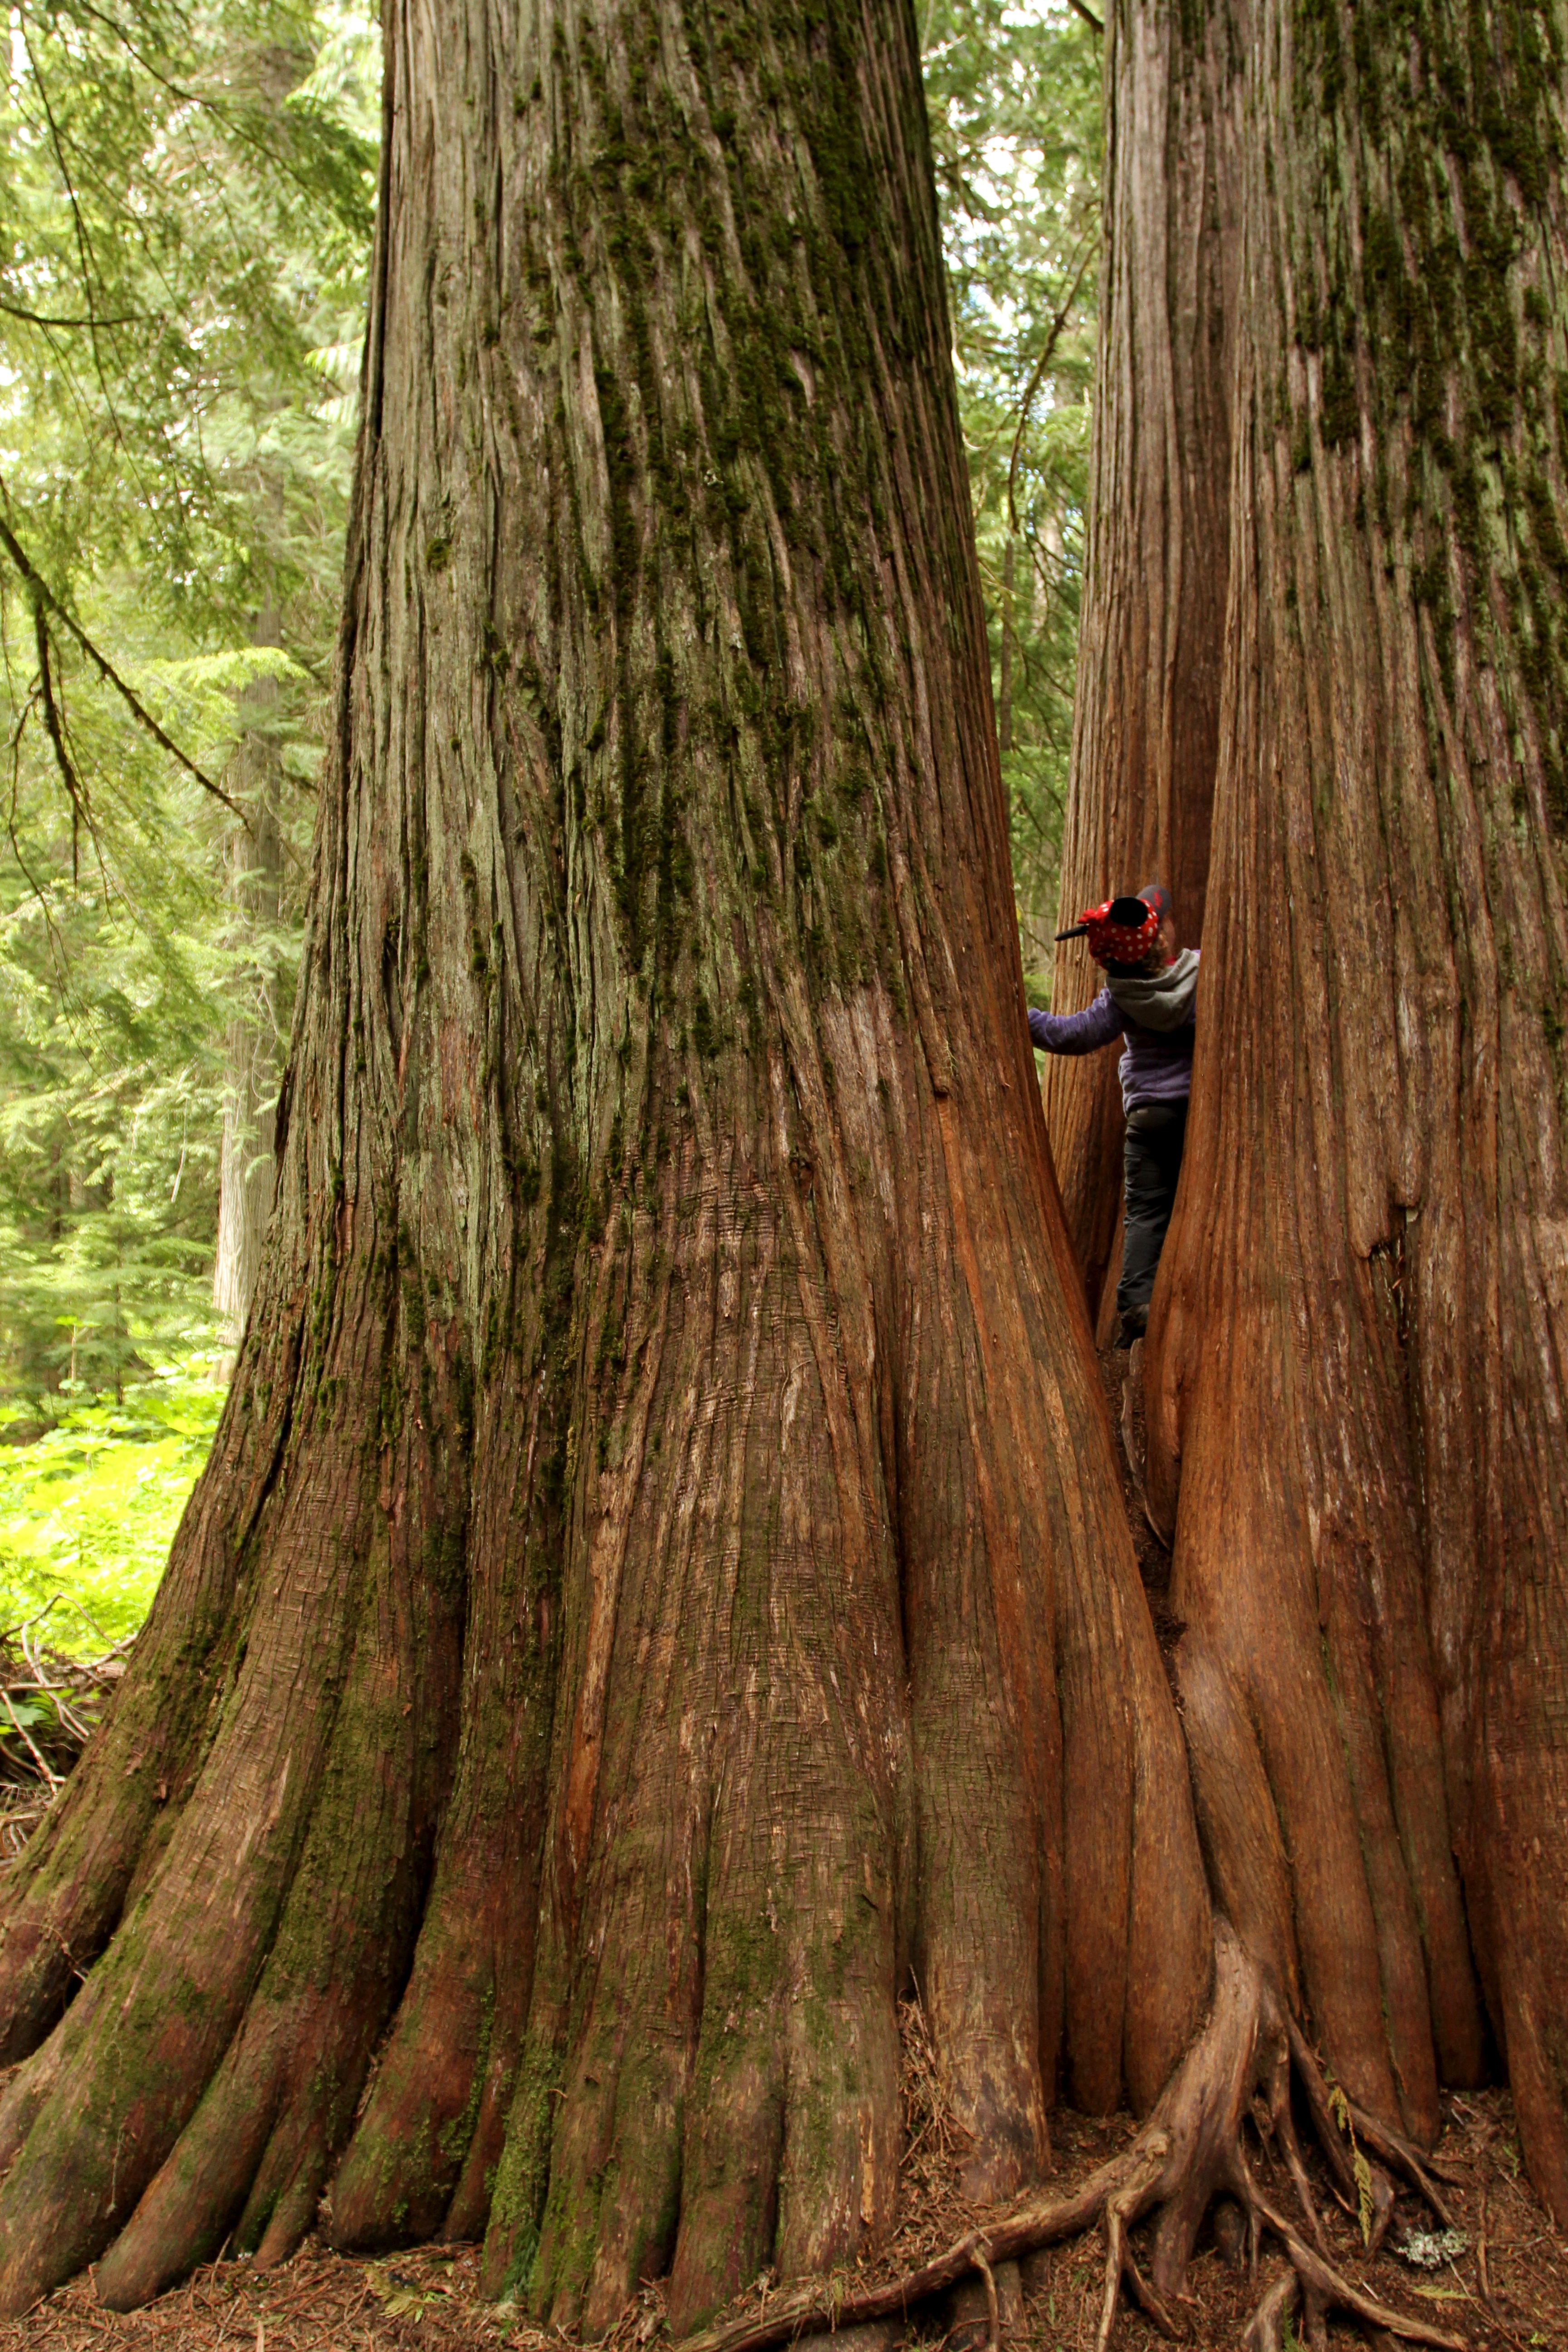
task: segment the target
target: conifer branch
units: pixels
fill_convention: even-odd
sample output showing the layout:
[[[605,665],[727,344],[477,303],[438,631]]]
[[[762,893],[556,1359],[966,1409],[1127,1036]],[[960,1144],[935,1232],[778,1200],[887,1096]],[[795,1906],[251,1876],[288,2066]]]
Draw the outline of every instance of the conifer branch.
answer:
[[[41,647],[47,647],[46,609],[56,616],[96,668],[102,679],[115,689],[137,720],[156,742],[207,792],[249,829],[244,810],[216,783],[169,736],[122,677],[45,583],[5,520],[0,518],[0,543],[33,597]],[[46,679],[44,694],[45,719],[73,806],[82,806],[78,782],[56,724],[49,723],[53,696]]]
[[[0,314],[41,329],[57,330],[92,330],[121,327],[143,322],[144,314],[132,313],[102,318],[90,314],[79,317],[56,316],[39,313],[0,297]]]

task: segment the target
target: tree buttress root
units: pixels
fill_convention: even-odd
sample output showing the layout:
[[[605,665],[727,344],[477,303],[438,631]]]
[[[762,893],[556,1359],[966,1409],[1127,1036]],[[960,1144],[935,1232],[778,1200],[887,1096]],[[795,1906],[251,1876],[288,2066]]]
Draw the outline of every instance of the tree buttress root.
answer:
[[[1370,2298],[1334,2268],[1309,2182],[1290,2109],[1292,2069],[1302,2088],[1341,2202],[1360,2220],[1375,2252],[1393,2215],[1392,2170],[1405,2177],[1445,2223],[1448,2213],[1427,2165],[1412,2145],[1330,2089],[1304,2038],[1268,1979],[1223,1918],[1215,1918],[1215,1987],[1208,2021],[1130,2147],[1063,2199],[1033,2195],[918,2269],[856,2294],[837,2294],[819,2281],[775,2299],[762,2316],[745,2316],[689,2338],[682,2352],[762,2352],[815,2333],[898,2316],[974,2273],[987,2281],[993,2266],[1102,2226],[1106,2250],[1105,2283],[1096,2351],[1106,2352],[1122,2294],[1129,2294],[1161,2335],[1177,2341],[1190,2333],[1182,2306],[1191,2252],[1209,2203],[1219,2193],[1236,2198],[1247,2218],[1252,2270],[1265,2228],[1281,2240],[1291,2267],[1262,2297],[1244,2338],[1247,2352],[1280,2352],[1286,2321],[1300,2306],[1306,2340],[1317,2351],[1327,2345],[1326,2314],[1336,2309],[1407,2342],[1463,2352],[1459,2338]],[[1300,2213],[1294,2221],[1258,2189],[1242,2137],[1248,2116],[1283,2158]],[[1129,2234],[1149,2214],[1156,2215],[1147,2276],[1133,2256]]]

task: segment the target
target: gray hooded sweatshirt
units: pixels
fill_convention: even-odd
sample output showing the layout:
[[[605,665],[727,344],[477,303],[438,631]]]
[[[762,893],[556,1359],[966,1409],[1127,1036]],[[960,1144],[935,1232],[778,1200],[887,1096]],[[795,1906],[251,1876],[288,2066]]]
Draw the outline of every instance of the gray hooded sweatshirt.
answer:
[[[1200,951],[1186,948],[1157,973],[1114,974],[1089,1008],[1079,1013],[1060,1015],[1032,1010],[1028,1017],[1032,1041],[1044,1051],[1076,1055],[1095,1051],[1121,1036],[1125,1041],[1120,1066],[1125,1111],[1184,1104],[1189,1097],[1194,1038],[1194,1012]]]

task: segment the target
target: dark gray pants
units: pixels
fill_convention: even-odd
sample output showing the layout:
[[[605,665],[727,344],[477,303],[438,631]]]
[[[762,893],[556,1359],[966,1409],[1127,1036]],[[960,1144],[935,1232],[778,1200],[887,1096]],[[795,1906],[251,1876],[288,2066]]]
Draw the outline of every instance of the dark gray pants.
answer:
[[[1146,1318],[1163,1242],[1172,1214],[1182,1164],[1188,1106],[1184,1103],[1164,1108],[1141,1108],[1129,1114],[1124,1144],[1125,1220],[1121,1274],[1117,1291],[1117,1307],[1125,1327],[1140,1330]]]

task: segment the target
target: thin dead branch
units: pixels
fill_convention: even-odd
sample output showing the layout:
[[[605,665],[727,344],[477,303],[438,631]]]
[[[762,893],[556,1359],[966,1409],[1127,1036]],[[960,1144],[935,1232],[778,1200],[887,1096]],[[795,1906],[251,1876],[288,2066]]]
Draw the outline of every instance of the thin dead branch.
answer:
[[[125,313],[101,319],[93,315],[73,316],[58,316],[41,313],[0,297],[0,313],[41,329],[72,331],[114,328],[144,322],[144,314]]]
[[[1016,534],[1019,530],[1016,503],[1016,480],[1022,443],[1033,403],[1071,312],[1095,247],[1086,240],[1067,299],[1055,315],[1045,343],[1036,362],[1022,399],[1010,457],[1006,492],[1009,523]]]

